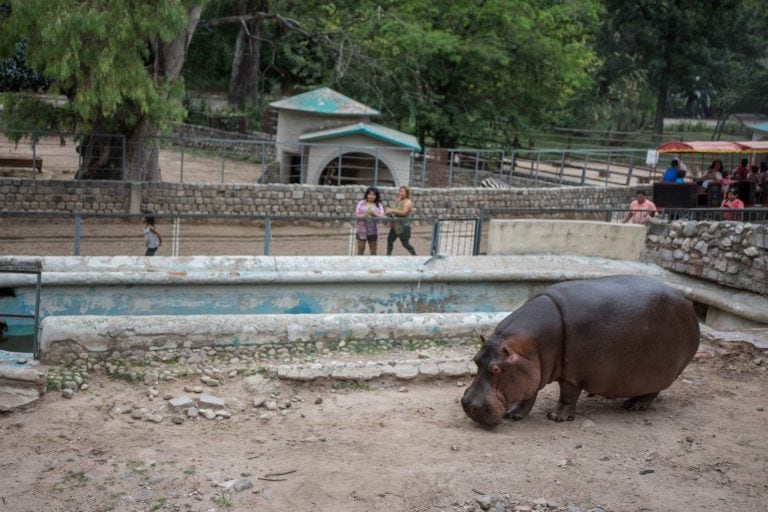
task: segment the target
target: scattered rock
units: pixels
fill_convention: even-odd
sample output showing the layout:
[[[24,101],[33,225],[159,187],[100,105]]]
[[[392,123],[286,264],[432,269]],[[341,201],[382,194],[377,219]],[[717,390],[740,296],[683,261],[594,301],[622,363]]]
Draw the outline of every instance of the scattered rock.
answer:
[[[487,495],[480,495],[476,497],[476,501],[480,507],[484,510],[489,510],[491,506],[492,502],[492,497]]]
[[[222,398],[211,395],[203,394],[198,398],[198,402],[202,409],[204,407],[222,408],[226,405]]]
[[[169,404],[173,410],[180,410],[184,408],[192,406],[195,402],[190,398],[186,396],[182,396],[169,400]]]
[[[242,478],[235,481],[232,486],[232,489],[237,492],[241,492],[245,490],[253,488],[253,483],[250,479],[246,478]]]
[[[67,399],[71,399],[74,395],[74,390],[70,388],[66,388],[62,390],[62,396]]]

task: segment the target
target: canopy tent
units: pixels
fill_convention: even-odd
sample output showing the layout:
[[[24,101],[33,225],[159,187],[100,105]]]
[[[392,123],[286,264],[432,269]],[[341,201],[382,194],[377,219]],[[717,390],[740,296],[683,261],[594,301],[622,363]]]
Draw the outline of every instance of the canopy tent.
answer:
[[[768,141],[673,141],[662,144],[655,149],[659,153],[743,153],[768,152]]]

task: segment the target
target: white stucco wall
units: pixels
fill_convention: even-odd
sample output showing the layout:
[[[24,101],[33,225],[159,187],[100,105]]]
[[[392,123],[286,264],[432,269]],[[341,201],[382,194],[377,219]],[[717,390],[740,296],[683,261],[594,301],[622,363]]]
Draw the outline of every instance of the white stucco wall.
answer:
[[[289,160],[285,153],[298,153],[300,148],[298,140],[301,135],[305,133],[369,120],[369,116],[338,116],[318,115],[313,113],[290,110],[279,110],[276,139],[277,145],[277,158],[281,166],[281,178],[287,181]]]
[[[366,153],[378,158],[380,162],[388,167],[395,181],[395,187],[409,184],[411,165],[411,150],[391,145],[363,135],[352,135],[331,139],[326,139],[322,145],[314,145],[310,147],[307,165],[306,184],[318,184],[323,169],[331,161],[339,156],[340,146],[343,153]]]
[[[591,221],[579,221],[548,219],[520,219],[516,220],[492,219],[489,226],[488,243],[488,255],[519,254],[538,254],[575,255],[616,259],[623,260],[638,261],[645,244],[646,229],[645,225],[619,224]]]

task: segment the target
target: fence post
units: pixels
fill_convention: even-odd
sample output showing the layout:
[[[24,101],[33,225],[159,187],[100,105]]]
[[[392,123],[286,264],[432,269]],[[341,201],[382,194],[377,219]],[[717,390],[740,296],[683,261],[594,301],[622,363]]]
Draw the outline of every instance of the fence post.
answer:
[[[226,158],[225,141],[222,140],[221,145],[221,174],[220,183],[223,184],[224,182],[225,162]]]
[[[585,156],[584,165],[582,170],[581,181],[581,185],[585,184],[587,168],[588,168],[589,157],[589,153],[585,152]]]
[[[421,180],[421,187],[425,187],[426,182],[427,162],[427,153],[425,149],[422,155],[422,159]]]
[[[74,224],[73,247],[73,256],[80,256],[80,249],[81,227],[81,216],[77,213],[74,218]]]
[[[264,245],[263,255],[270,255],[271,226],[271,222],[270,217],[266,216],[265,219]]]
[[[182,134],[180,138],[180,147],[181,145],[180,152],[180,183],[184,183],[184,175],[183,177],[184,169],[184,151],[185,147],[184,140],[184,135]]]
[[[179,256],[180,236],[180,217],[176,216],[173,221],[172,234],[172,256]]]
[[[432,236],[432,240],[430,254],[432,256],[437,256],[439,249],[439,245],[440,221],[438,218],[433,225]]]
[[[633,161],[634,153],[630,151],[629,158],[629,163],[627,177],[626,184],[628,187],[631,183],[631,181],[633,173]]]
[[[453,149],[452,149],[448,151],[449,168],[448,185],[450,187],[452,186],[453,166]]]
[[[611,223],[613,213],[612,208],[607,208],[605,212],[605,222],[610,223]]]
[[[561,155],[560,163],[559,176],[559,183],[562,184],[564,174],[564,170],[566,153],[564,151]]]
[[[472,186],[475,187],[477,186],[477,179],[479,167],[480,153],[479,149],[476,152],[476,157],[474,171],[472,183]]]
[[[481,216],[475,219],[475,230],[473,244],[473,251],[472,255],[479,255],[480,251],[480,247],[482,235],[483,221],[483,210],[481,210]]]
[[[36,136],[35,132],[33,132],[32,137],[32,164],[31,169],[32,179],[34,182],[36,178],[35,175],[35,171],[36,149]]]
[[[122,155],[121,156],[121,179],[125,181],[127,177],[127,137],[124,135],[120,135]]]

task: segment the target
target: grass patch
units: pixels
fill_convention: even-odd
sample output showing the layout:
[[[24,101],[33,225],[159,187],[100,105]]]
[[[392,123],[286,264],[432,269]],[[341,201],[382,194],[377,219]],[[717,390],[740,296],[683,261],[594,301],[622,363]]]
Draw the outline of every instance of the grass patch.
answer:
[[[132,460],[125,463],[128,467],[133,473],[141,476],[147,479],[148,475],[148,471],[145,464],[139,461]]]
[[[370,387],[368,384],[359,382],[357,381],[351,380],[349,381],[338,381],[333,383],[332,388],[336,390],[361,391],[369,391]]]
[[[49,375],[46,379],[46,390],[49,391],[59,391],[62,389],[62,385],[60,381],[50,376]]]
[[[217,500],[223,507],[228,508],[232,507],[233,503],[232,502],[231,495],[225,490],[221,490],[217,496]]]
[[[60,481],[53,486],[58,490],[62,490],[65,488],[81,487],[85,485],[89,480],[85,472],[81,471],[70,471],[62,477]]]
[[[160,497],[152,504],[149,510],[150,512],[154,512],[161,509],[165,507],[167,501],[165,497]]]

